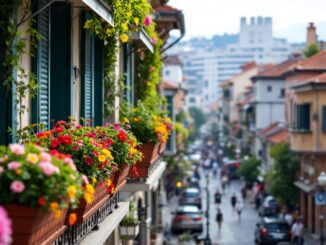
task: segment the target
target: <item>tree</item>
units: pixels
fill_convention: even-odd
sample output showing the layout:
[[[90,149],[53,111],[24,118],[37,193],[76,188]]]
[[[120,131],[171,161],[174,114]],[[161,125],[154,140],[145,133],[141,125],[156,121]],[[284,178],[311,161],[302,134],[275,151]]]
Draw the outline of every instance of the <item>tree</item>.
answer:
[[[198,130],[202,124],[203,125],[204,124],[206,120],[206,118],[205,114],[201,111],[202,110],[196,107],[191,107],[190,109],[189,107],[189,112],[194,121],[195,125],[195,126]]]
[[[275,163],[274,169],[268,172],[266,176],[268,187],[270,192],[279,202],[284,204],[289,205],[295,204],[298,200],[299,194],[298,189],[294,186],[294,182],[297,178],[297,172],[299,168],[299,164],[298,160],[296,156],[290,149],[290,145],[285,143],[281,143],[275,145],[271,147],[270,156],[274,159]]]
[[[256,180],[259,174],[259,170],[258,167],[259,167],[261,163],[260,160],[259,160],[254,157],[252,157],[247,160],[244,161],[240,166],[238,170],[238,175],[244,177],[245,181],[250,185],[252,185]]]
[[[316,54],[321,50],[319,45],[315,43],[312,44],[311,44],[304,50],[304,54],[306,58],[308,58]]]

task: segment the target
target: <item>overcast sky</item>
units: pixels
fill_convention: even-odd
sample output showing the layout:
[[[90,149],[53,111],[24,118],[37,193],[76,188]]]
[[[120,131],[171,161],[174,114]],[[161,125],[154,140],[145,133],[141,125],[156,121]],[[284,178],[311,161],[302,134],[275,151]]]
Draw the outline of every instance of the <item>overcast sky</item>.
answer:
[[[169,0],[168,4],[184,11],[186,22],[186,38],[197,36],[203,36],[210,37],[215,34],[232,33],[237,33],[239,29],[240,16],[250,17],[253,16],[269,16],[273,18],[273,22],[274,36],[279,37],[285,37],[292,41],[304,41],[306,34],[306,27],[309,22],[315,22],[317,26],[317,31],[318,35],[321,39],[326,40],[326,0]]]

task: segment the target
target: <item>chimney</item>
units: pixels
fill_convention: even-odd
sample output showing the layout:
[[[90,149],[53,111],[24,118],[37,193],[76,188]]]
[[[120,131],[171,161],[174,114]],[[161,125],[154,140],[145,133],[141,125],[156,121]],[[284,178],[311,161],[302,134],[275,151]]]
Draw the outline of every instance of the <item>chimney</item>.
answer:
[[[307,47],[312,44],[317,43],[316,27],[315,27],[314,23],[311,22],[307,28],[307,38],[306,45]]]

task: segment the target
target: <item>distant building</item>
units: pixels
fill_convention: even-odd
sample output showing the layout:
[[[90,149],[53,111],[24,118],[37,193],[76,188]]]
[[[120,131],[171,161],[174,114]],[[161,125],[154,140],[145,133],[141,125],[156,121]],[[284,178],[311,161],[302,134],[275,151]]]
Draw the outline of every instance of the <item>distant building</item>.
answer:
[[[218,49],[219,48],[206,50],[202,48],[202,44],[198,49],[196,45],[189,49],[189,45],[184,45],[186,48],[182,52],[182,46],[177,47],[177,51],[182,62],[185,79],[185,84],[188,91],[188,103],[189,107],[194,106],[205,108],[208,110],[208,106],[218,100],[220,96],[219,94],[220,90],[218,85],[222,82],[241,72],[241,67],[246,63],[253,61],[259,64],[275,64],[286,60],[292,53],[303,50],[304,45],[298,46],[291,45],[284,39],[278,39],[273,37],[272,24],[272,18],[268,17],[264,18],[263,17],[251,18],[249,24],[244,16],[240,22],[240,31],[237,42],[227,45],[226,48]],[[207,46],[211,47],[211,41],[207,40]]]

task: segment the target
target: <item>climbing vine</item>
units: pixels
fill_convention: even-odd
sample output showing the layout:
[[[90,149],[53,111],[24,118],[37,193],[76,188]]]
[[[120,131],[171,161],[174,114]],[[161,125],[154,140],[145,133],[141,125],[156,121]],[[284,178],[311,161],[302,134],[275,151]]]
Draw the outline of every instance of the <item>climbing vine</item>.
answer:
[[[112,102],[116,96],[121,96],[121,91],[123,91],[123,77],[117,78],[115,72],[117,57],[119,50],[119,40],[123,43],[128,42],[131,32],[138,32],[140,28],[144,28],[149,36],[155,48],[154,56],[148,51],[138,50],[139,54],[143,54],[143,58],[140,71],[141,71],[141,75],[135,75],[140,78],[136,80],[136,95],[138,91],[143,90],[142,85],[146,88],[138,99],[145,99],[145,93],[151,96],[155,96],[156,90],[156,86],[159,82],[159,73],[161,68],[160,49],[162,42],[158,37],[155,28],[155,23],[151,20],[152,7],[147,0],[128,0],[124,1],[116,0],[106,0],[107,4],[112,7],[112,14],[114,22],[114,26],[112,26],[103,19],[95,16],[84,24],[84,28],[88,29],[104,41],[105,47],[105,112],[106,116],[111,115],[115,108],[112,107]],[[139,81],[146,81],[146,86],[142,83],[138,82]],[[116,86],[115,80],[119,81],[118,86]]]
[[[35,96],[37,89],[37,85],[35,75],[24,67],[22,65],[22,60],[23,55],[33,56],[40,36],[34,26],[34,19],[30,18],[32,6],[32,1],[12,0],[6,0],[4,4],[1,5],[0,12],[0,32],[3,36],[4,40],[2,56],[2,64],[3,72],[0,74],[2,83],[6,90],[7,95],[11,89],[14,93],[14,99],[17,106],[17,110],[19,117],[19,125],[22,126],[22,115],[28,110],[28,106],[24,102],[28,95],[31,97]],[[29,19],[27,30],[23,32],[19,30],[20,26],[24,24]],[[17,17],[17,10],[20,9],[19,17]]]

